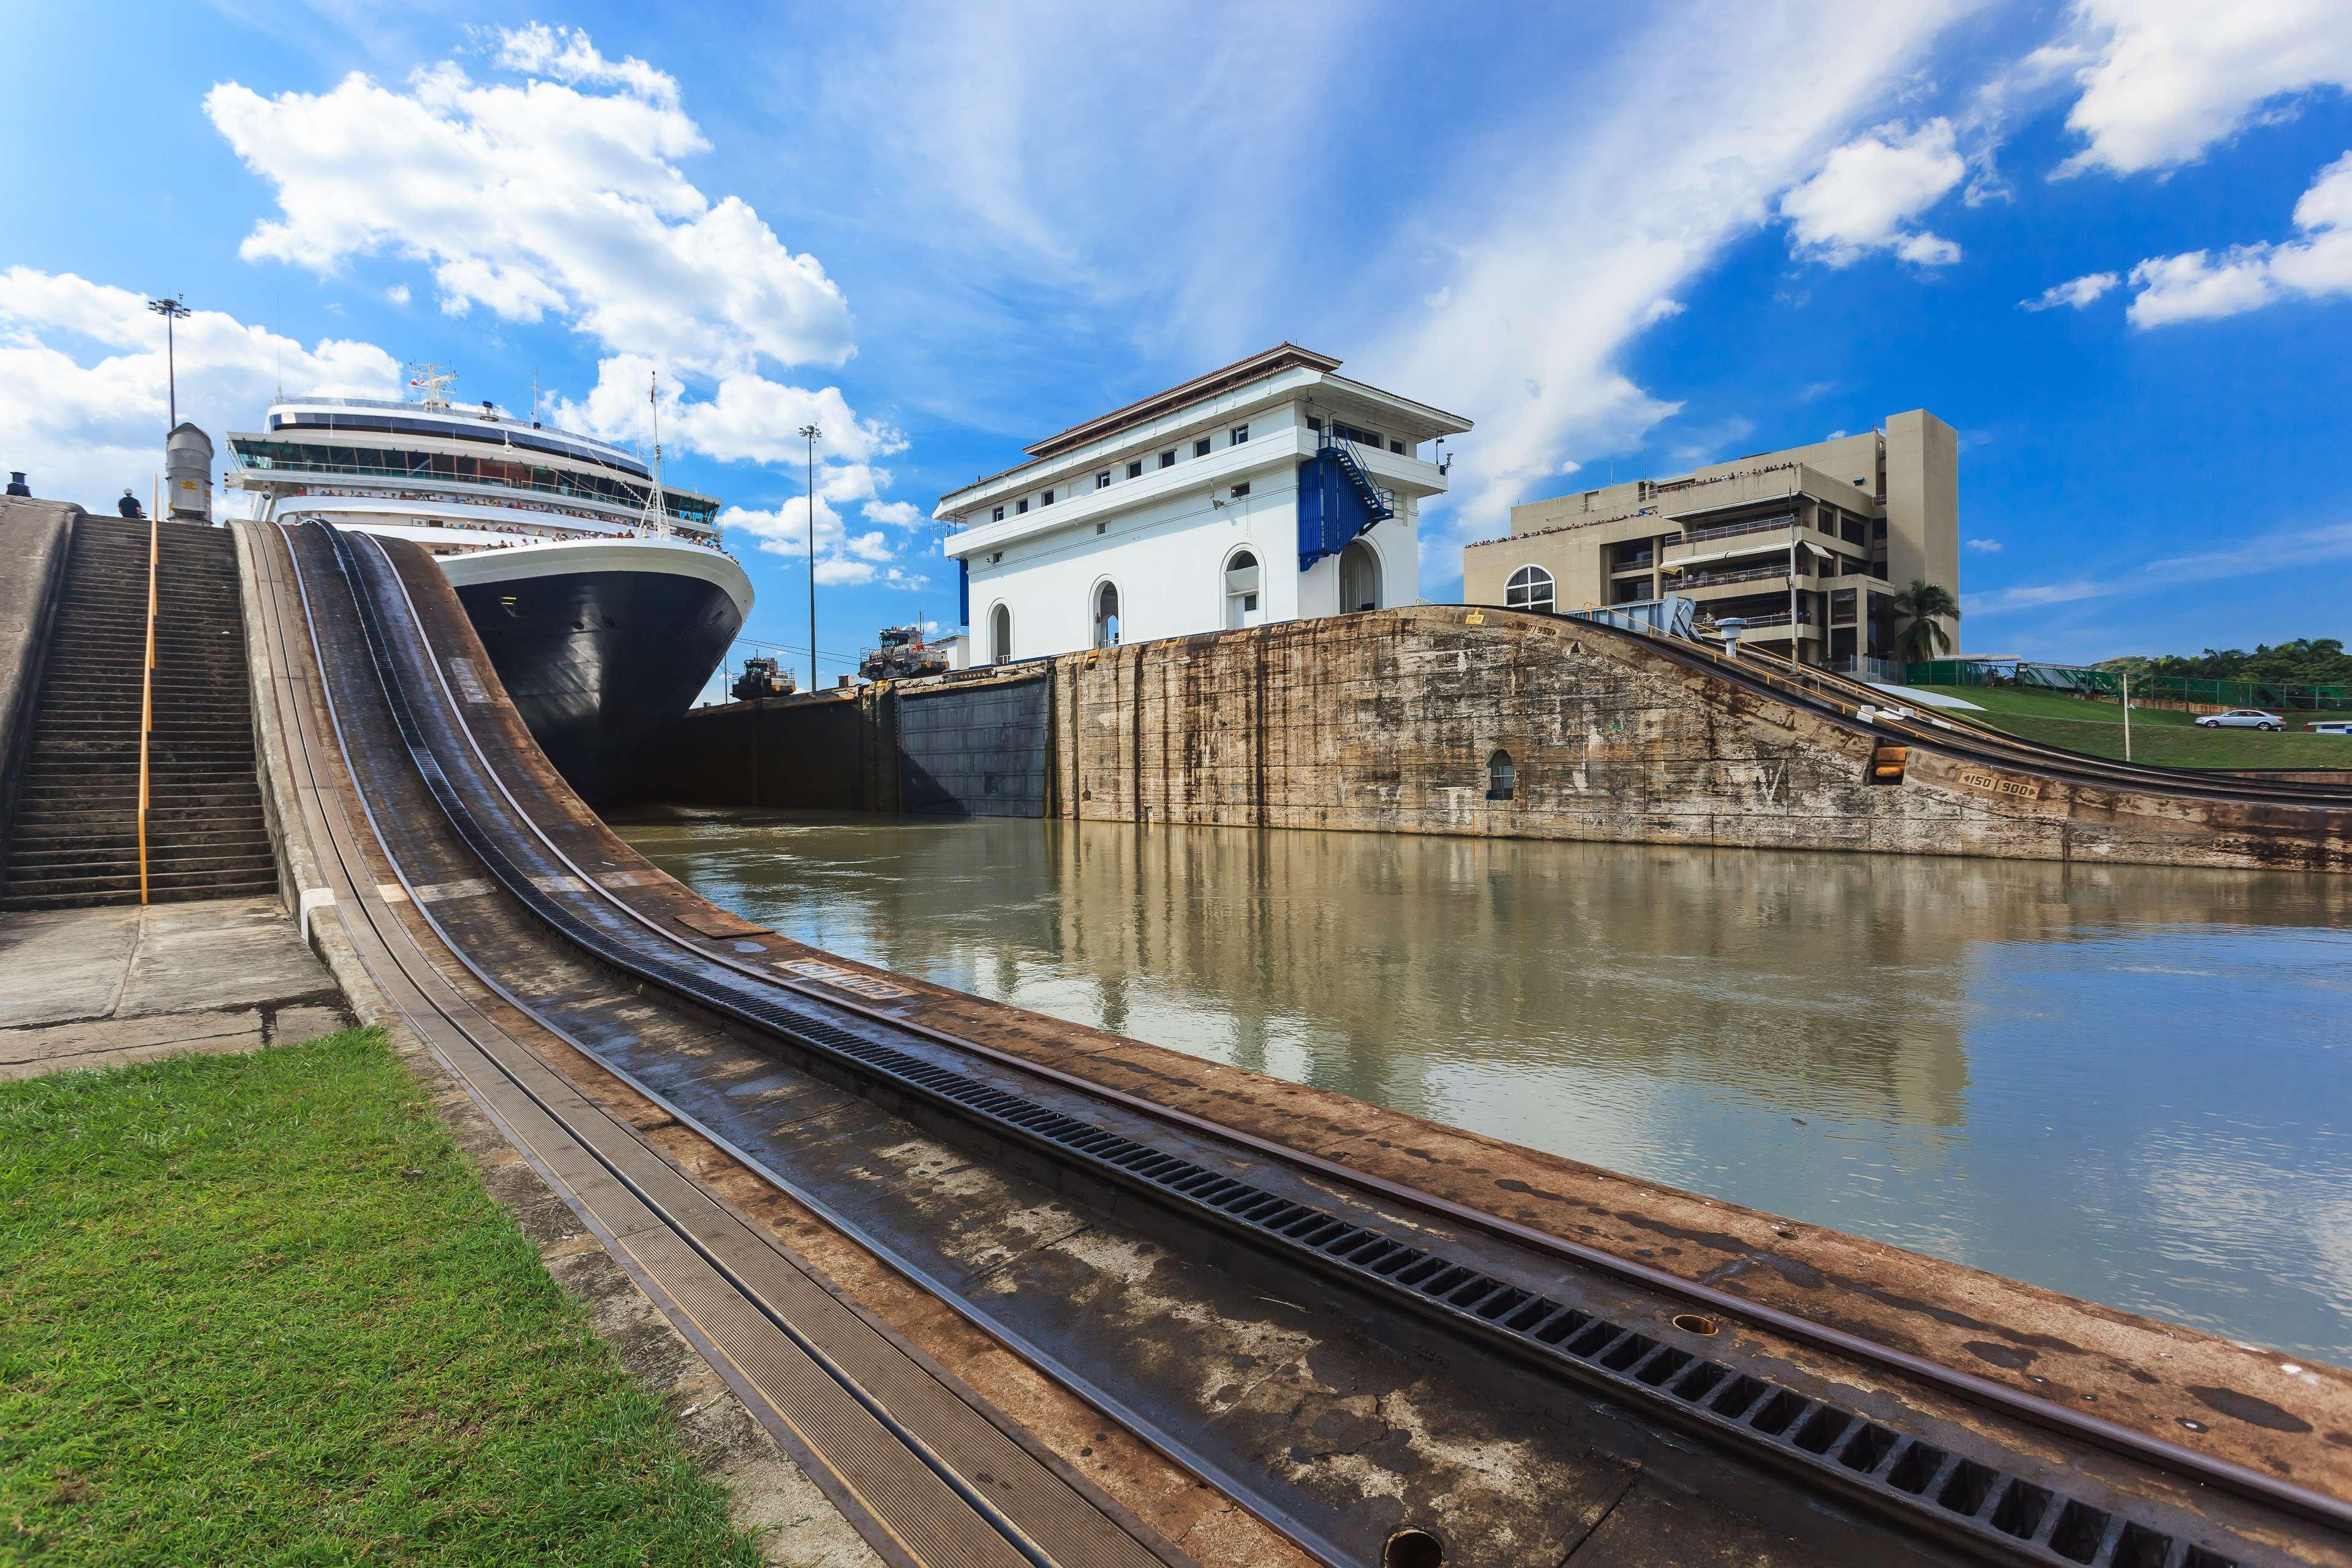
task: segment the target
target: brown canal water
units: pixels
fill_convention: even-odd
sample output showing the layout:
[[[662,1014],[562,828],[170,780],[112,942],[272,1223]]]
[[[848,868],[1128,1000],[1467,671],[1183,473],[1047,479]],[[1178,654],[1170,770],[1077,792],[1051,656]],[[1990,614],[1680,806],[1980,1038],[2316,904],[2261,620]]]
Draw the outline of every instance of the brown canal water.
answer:
[[[643,854],[725,907],[831,952],[1045,1013],[1809,1222],[1854,1232],[2132,1310],[2346,1364],[2352,1350],[2352,879],[1875,857],[1114,825],[675,811],[614,824]]]

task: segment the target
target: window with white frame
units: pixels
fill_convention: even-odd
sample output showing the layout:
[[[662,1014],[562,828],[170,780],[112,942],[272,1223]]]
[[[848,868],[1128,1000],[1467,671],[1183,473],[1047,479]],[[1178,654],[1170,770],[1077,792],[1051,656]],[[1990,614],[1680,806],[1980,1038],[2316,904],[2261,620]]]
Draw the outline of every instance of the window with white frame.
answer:
[[[1195,458],[1204,458],[1210,455],[1212,448],[1212,441],[1206,437],[1196,439],[1193,444],[1192,454]]]
[[[1160,452],[1159,458],[1159,467],[1164,469],[1173,466],[1177,460],[1177,453],[1175,449],[1171,448]]]
[[[1552,574],[1538,566],[1526,565],[1510,574],[1506,586],[1506,607],[1549,613],[1555,608],[1555,587]]]
[[[1127,466],[1127,478],[1130,479],[1139,479],[1142,475],[1144,468],[1142,459],[1130,460]]]
[[[1237,446],[1246,443],[1249,438],[1249,426],[1245,424],[1233,427],[1229,434],[1229,445]]]
[[[1112,481],[1112,477],[1110,471],[1107,469],[1099,472],[1096,475],[1095,483],[1097,489],[1108,488]]]
[[[993,508],[992,521],[1002,521],[1005,516],[1005,510],[1003,506],[998,505]]]

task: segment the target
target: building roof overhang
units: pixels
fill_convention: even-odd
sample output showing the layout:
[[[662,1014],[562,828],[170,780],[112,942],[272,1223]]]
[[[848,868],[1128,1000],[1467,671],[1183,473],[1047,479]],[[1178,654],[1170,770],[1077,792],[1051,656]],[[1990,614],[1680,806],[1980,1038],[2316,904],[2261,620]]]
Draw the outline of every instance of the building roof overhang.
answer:
[[[1286,342],[1280,344],[1067,429],[1023,448],[1032,458],[1046,458],[1157,417],[1174,409],[1287,368],[1303,367],[1323,372],[1334,371],[1344,362]]]
[[[958,503],[972,504],[1016,476],[1034,473],[1041,481],[1092,447],[1099,459],[1103,445],[1124,434],[1257,385],[1267,394],[1263,399],[1244,398],[1239,407],[1229,402],[1216,409],[1220,418],[1243,412],[1255,401],[1273,403],[1305,395],[1310,402],[1355,405],[1346,416],[1381,421],[1419,440],[1470,431],[1471,420],[1332,373],[1341,361],[1286,342],[1069,429],[1024,448],[1030,458],[942,495],[932,515],[943,521],[954,515]]]

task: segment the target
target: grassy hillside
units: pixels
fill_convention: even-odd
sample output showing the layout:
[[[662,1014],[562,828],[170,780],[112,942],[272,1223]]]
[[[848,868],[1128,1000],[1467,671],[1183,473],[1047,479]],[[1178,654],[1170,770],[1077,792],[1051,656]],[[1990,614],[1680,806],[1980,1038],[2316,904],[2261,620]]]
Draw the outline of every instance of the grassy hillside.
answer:
[[[2191,714],[2136,707],[2131,714],[2132,761],[2156,765],[2200,768],[2271,768],[2352,767],[2352,737],[2311,735],[2300,728],[2308,721],[2352,718],[2352,713],[2283,713],[2290,728],[2278,733],[2195,728]],[[2105,757],[2124,756],[2123,710],[2118,703],[2093,701],[2063,694],[2011,688],[1922,687],[1980,705],[1984,712],[1958,714],[2037,742]]]

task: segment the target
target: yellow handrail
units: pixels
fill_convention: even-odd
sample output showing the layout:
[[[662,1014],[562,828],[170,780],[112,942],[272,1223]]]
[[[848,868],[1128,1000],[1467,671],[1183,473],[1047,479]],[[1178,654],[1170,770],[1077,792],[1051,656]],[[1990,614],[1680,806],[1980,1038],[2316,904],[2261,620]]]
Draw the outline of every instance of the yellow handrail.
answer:
[[[155,637],[158,600],[157,568],[160,553],[160,487],[158,483],[151,507],[151,531],[145,656],[142,675],[142,712],[140,751],[138,819],[138,843],[140,879],[140,900],[142,906],[150,902],[147,842],[147,821],[150,800],[150,741],[152,721],[152,679],[155,661]]]

